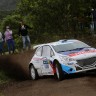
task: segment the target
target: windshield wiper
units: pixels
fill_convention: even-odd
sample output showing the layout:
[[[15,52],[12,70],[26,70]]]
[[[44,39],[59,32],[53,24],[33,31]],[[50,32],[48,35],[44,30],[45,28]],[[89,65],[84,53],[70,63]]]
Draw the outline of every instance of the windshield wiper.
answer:
[[[65,51],[58,51],[57,53],[63,52],[67,52]]]
[[[72,49],[75,50],[79,50],[80,49],[80,50],[85,48],[75,48],[77,49]]]
[[[80,48],[72,49],[73,50],[80,50],[86,48],[92,48],[90,47],[84,47]]]
[[[72,51],[74,50],[68,50],[64,51],[58,51],[58,53],[63,52]]]

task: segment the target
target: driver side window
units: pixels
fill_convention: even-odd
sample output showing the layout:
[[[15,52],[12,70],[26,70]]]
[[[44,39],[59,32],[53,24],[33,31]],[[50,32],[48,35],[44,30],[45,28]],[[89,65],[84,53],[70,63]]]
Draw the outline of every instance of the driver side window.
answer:
[[[50,57],[54,55],[54,54],[50,46],[46,45],[47,46],[43,46],[43,51],[42,56],[46,57]]]
[[[37,56],[41,56],[42,54],[42,47],[41,47],[37,49],[36,54]]]
[[[50,47],[46,45],[47,46],[43,46],[43,51],[42,56],[47,57],[48,57],[50,56],[50,52],[51,48]]]

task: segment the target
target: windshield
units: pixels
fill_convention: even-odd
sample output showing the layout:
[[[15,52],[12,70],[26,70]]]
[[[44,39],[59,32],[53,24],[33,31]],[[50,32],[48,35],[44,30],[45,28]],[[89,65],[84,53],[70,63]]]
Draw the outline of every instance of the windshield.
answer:
[[[71,42],[58,45],[53,46],[53,48],[54,48],[56,52],[61,52],[74,50],[79,49],[86,48],[90,47],[90,46],[84,43],[79,41],[80,42]]]

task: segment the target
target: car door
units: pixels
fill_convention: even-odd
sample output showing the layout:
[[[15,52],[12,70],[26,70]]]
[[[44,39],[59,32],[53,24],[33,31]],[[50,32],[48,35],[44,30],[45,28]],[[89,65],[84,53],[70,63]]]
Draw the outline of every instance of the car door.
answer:
[[[53,74],[53,70],[51,66],[51,64],[53,60],[52,55],[51,57],[52,53],[51,55],[52,50],[50,46],[46,45],[42,47],[42,59],[43,57],[42,61],[43,59],[42,64],[42,71],[43,75],[52,75]]]
[[[35,68],[40,69],[42,65],[42,47],[41,47],[37,49],[34,56],[33,57],[33,63],[35,67]]]

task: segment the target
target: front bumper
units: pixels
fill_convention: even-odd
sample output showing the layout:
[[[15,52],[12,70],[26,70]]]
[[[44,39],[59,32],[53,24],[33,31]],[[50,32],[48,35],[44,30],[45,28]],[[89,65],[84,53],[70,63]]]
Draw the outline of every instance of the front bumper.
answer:
[[[61,64],[62,70],[68,74],[70,74],[82,72],[94,70],[96,69],[96,65],[92,66],[82,67],[78,67],[72,68],[74,67],[67,66],[63,64]]]
[[[95,70],[96,68],[96,67],[92,68],[84,69],[74,72],[76,73],[88,71]]]

